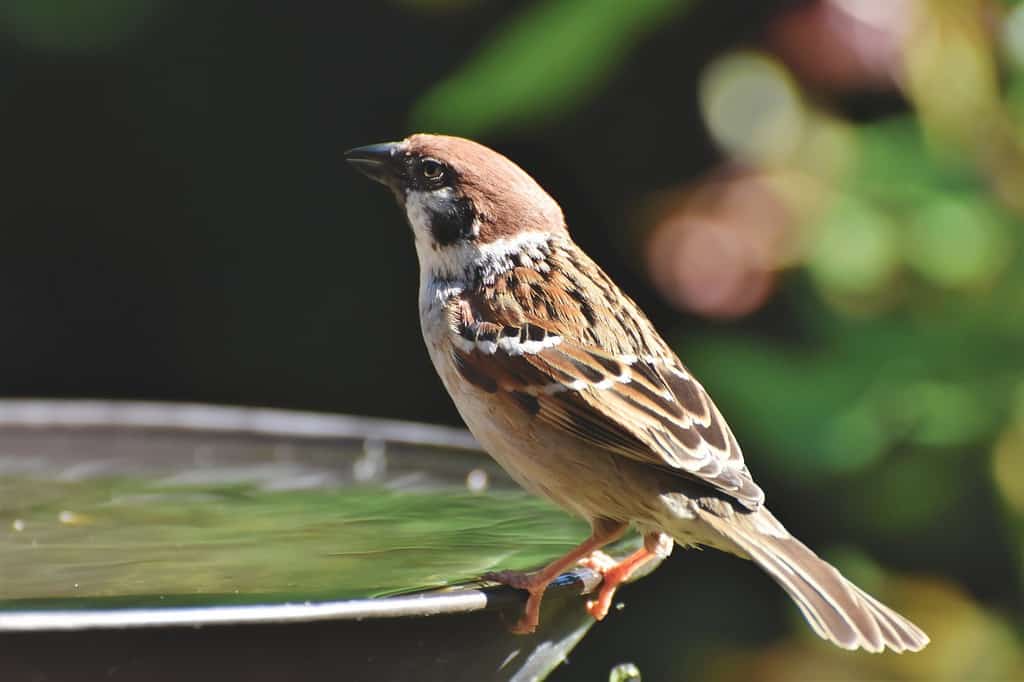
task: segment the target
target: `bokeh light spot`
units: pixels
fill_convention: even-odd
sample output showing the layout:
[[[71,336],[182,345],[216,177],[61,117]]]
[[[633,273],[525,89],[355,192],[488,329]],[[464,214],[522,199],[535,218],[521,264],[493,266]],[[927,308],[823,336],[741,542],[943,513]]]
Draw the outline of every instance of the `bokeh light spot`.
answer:
[[[777,271],[782,263],[791,261],[791,218],[786,206],[763,174],[733,170],[702,180],[673,203],[662,214],[649,238],[646,251],[652,279],[661,293],[677,307],[714,317],[738,317],[758,309],[773,291]]]
[[[993,449],[992,464],[992,474],[999,492],[1016,514],[1024,517],[1024,383],[1017,388],[1013,420],[1007,429],[1000,435]]]
[[[780,163],[790,157],[802,138],[805,113],[802,99],[789,74],[777,61],[755,53],[736,53],[711,63],[703,77],[700,86],[700,101],[705,122],[716,142],[737,158],[756,163]]]
[[[808,259],[808,265],[818,284],[830,293],[841,296],[872,294],[884,288],[893,276],[899,264],[899,250],[893,227],[888,217],[867,204],[849,196],[841,196],[819,225]]]
[[[1016,514],[1024,517],[1024,428],[1020,425],[1016,425],[1005,432],[998,440],[993,450],[992,465],[993,478],[1000,493]]]
[[[985,405],[980,403],[969,389],[953,383],[933,381],[924,381],[908,385],[903,393],[902,403],[907,406],[909,421],[914,424],[913,439],[923,445],[944,447],[968,444],[973,440],[984,437],[991,427],[991,417]]]
[[[905,257],[909,265],[935,284],[951,288],[964,288],[988,281],[995,277],[1008,262],[1010,242],[1006,227],[990,206],[969,198],[936,196],[919,210],[909,227]]]
[[[951,143],[955,146],[976,144],[992,137],[1000,99],[997,71],[979,2],[935,2],[927,3],[934,10],[920,15],[908,39],[905,64],[907,90],[917,109],[930,141],[940,148]]]
[[[877,416],[868,405],[862,403],[832,419],[826,427],[823,436],[822,456],[828,460],[820,463],[828,468],[831,474],[847,474],[867,469],[879,460],[884,453],[889,441],[888,436]]]
[[[1003,48],[1010,62],[1018,68],[1024,69],[1024,3],[1016,5],[1006,16],[1002,26],[1002,36]]]

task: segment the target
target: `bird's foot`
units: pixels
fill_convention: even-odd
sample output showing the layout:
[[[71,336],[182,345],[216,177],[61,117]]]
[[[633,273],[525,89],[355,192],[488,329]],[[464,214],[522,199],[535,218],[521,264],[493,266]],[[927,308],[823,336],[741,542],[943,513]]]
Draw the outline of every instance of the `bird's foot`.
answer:
[[[547,586],[581,557],[593,554],[595,550],[619,538],[627,528],[625,523],[597,519],[593,521],[592,535],[579,545],[541,569],[532,572],[506,571],[491,572],[483,575],[483,579],[500,583],[517,589],[526,590],[529,596],[522,616],[512,628],[512,632],[519,634],[527,634],[535,631],[539,623],[540,607]]]
[[[580,565],[590,568],[602,575],[602,583],[596,599],[588,600],[585,607],[592,617],[599,621],[605,617],[610,609],[615,593],[619,586],[628,579],[637,568],[657,555],[643,547],[618,563],[604,552],[596,552],[580,561]]]
[[[523,614],[520,618],[510,629],[514,634],[532,634],[536,629],[539,622],[540,607],[544,591],[551,580],[541,571],[528,572],[507,570],[487,573],[481,577],[485,580],[492,581],[512,587],[516,589],[526,590],[529,595]]]
[[[519,619],[509,630],[512,634],[526,635],[534,633],[538,627],[539,621],[539,602],[536,608],[532,614],[528,608]],[[531,593],[531,598],[534,596]]]
[[[543,582],[543,587],[550,581],[543,581],[543,576],[537,571],[530,572],[522,571],[503,570],[483,574],[482,579],[485,580],[499,583],[517,589],[532,591]]]
[[[603,576],[612,569],[619,563],[609,555],[602,551],[598,550],[583,558],[578,563],[578,565],[588,568]]]

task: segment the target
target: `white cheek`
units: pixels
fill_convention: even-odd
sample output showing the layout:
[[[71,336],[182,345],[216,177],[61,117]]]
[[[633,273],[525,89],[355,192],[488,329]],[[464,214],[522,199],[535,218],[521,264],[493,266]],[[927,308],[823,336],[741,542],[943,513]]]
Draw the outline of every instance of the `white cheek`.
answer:
[[[445,246],[438,245],[434,240],[431,228],[431,216],[444,204],[450,201],[453,193],[452,188],[442,188],[432,191],[411,191],[406,194],[405,209],[409,223],[413,230],[416,248],[422,272],[449,278],[464,271],[474,263],[475,248],[471,245],[462,243]]]
[[[417,242],[428,239],[430,234],[430,212],[428,208],[430,204],[430,193],[417,191],[411,191],[406,194],[405,205],[407,217]]]

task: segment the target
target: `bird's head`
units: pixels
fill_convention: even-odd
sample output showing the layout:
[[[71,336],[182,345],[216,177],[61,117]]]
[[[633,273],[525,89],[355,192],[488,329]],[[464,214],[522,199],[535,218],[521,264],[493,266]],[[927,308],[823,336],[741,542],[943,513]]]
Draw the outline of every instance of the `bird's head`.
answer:
[[[482,145],[463,138],[417,133],[399,142],[377,144],[348,150],[345,159],[364,174],[390,188],[403,208],[413,231],[422,268],[440,277],[454,277],[483,261],[545,241],[554,233],[565,233],[564,217],[558,204],[521,168],[504,156]]]

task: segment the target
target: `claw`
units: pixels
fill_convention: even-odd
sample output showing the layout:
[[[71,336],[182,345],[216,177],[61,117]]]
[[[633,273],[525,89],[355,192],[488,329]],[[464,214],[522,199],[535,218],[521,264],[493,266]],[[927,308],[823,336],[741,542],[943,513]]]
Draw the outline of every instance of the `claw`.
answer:
[[[524,615],[509,629],[513,634],[526,635],[534,633],[538,625],[538,622],[531,619],[525,612]]]

